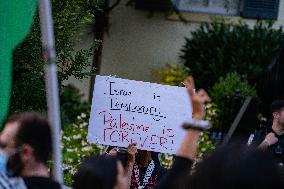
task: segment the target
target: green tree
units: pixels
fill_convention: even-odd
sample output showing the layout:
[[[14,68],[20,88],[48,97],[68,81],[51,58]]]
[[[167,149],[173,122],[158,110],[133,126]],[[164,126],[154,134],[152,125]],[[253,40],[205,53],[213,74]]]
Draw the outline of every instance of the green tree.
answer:
[[[99,43],[95,39],[93,46],[89,49],[83,49],[76,51],[74,47],[76,43],[80,38],[84,27],[94,21],[96,12],[100,10],[103,0],[52,0],[52,9],[54,24],[55,39],[57,56],[58,73],[59,77],[59,85],[61,90],[62,85],[62,81],[68,79],[71,75],[78,79],[81,79],[91,74],[91,71],[87,73],[82,72],[91,64],[88,59],[92,54],[93,50],[98,47]],[[37,14],[34,19],[34,23],[31,31],[23,43],[22,43],[15,49],[13,57],[14,66],[13,67],[13,86],[11,108],[11,112],[18,111],[29,110],[42,111],[46,111],[46,99],[44,77],[44,64],[42,56],[41,37],[39,21],[39,15]]]

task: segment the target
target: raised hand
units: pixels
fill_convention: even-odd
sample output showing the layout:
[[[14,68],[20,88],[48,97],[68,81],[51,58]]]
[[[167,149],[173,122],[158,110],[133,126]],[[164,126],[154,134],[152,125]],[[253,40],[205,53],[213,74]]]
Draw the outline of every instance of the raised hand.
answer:
[[[134,144],[129,144],[128,149],[127,147],[128,159],[128,164],[134,164],[135,160],[135,155],[137,152],[137,150],[136,143],[132,143]]]
[[[194,80],[192,76],[188,76],[186,80],[185,79],[184,84],[187,89],[189,96],[190,94],[191,99],[193,112],[192,114],[193,119],[203,119],[205,116],[205,112],[204,103],[208,102],[211,100],[206,91],[202,89],[198,90],[196,93],[195,88]]]

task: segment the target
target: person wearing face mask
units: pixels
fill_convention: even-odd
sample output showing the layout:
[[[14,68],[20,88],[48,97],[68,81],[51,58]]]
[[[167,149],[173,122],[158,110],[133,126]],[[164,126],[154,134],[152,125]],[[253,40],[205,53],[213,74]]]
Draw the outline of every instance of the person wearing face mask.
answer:
[[[7,177],[10,175],[6,168],[7,166],[8,158],[9,158],[7,154],[2,150],[0,148],[0,188],[3,189],[27,189],[25,184],[23,180],[19,177],[15,177],[11,178]]]
[[[46,118],[35,112],[25,112],[10,116],[5,123],[3,130],[0,135],[0,142],[1,156],[0,160],[2,163],[0,166],[2,173],[10,177],[15,178],[15,177],[22,178],[27,189],[60,189],[61,185],[50,178],[47,165],[47,161],[51,152],[51,133],[50,126]]]

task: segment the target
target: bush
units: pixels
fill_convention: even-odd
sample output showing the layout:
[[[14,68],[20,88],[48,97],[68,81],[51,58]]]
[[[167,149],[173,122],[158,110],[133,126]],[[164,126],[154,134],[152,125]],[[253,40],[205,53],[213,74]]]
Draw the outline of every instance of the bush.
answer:
[[[222,107],[224,98],[228,96],[231,97],[235,95],[237,95],[244,100],[245,96],[250,96],[257,97],[255,87],[249,85],[247,81],[246,80],[242,80],[240,75],[239,75],[235,72],[231,72],[233,73],[229,73],[224,77],[226,78],[220,77],[218,82],[214,84],[213,88],[209,91],[210,96],[217,105],[217,106]]]
[[[208,89],[217,81],[220,76],[224,77],[227,73],[235,71],[240,74],[245,76],[248,80],[251,83],[260,76],[275,55],[280,46],[284,42],[284,37],[282,27],[276,30],[272,28],[273,24],[272,22],[259,22],[251,29],[247,24],[240,22],[237,24],[225,24],[223,20],[216,20],[211,23],[204,23],[195,31],[191,32],[192,38],[186,38],[185,44],[182,48],[180,57],[182,62],[186,67],[190,67],[191,71],[196,78],[197,76],[196,86]]]
[[[103,151],[104,147],[104,146],[100,145],[90,144],[87,140],[89,113],[81,113],[76,119],[74,123],[72,124],[67,125],[62,132],[63,154],[63,163],[64,179],[64,183],[69,186],[71,186],[72,182],[73,182],[72,177],[76,172],[79,165],[85,157],[87,157],[95,154],[99,154]]]
[[[213,126],[213,128],[214,128],[219,125],[220,125],[219,114],[220,116],[221,112],[219,108],[216,103],[212,102],[205,104],[205,113],[206,111],[205,119],[211,122]]]
[[[224,125],[224,126],[228,127],[230,124],[235,115],[234,116],[235,111],[233,110],[227,110],[230,109],[234,109],[233,105],[240,106],[244,101],[246,96],[249,96],[256,97],[256,91],[254,86],[250,86],[246,80],[242,80],[240,75],[239,75],[235,72],[231,73],[228,73],[225,78],[221,77],[220,76],[219,80],[213,87],[209,92],[213,102],[215,103],[217,107],[220,111],[220,113],[217,118],[215,117],[216,120],[220,120],[223,119],[222,121]],[[228,104],[228,99],[234,99],[232,98],[236,98],[238,102],[238,104]],[[215,122],[214,126],[219,127],[221,123],[220,122]],[[227,121],[223,120],[226,119]],[[231,116],[230,114],[231,111]],[[228,116],[223,116],[226,115]]]
[[[189,73],[190,69],[184,66],[177,64],[170,64],[168,63],[164,69],[160,70],[160,74],[161,78],[160,83],[162,84],[174,86],[184,86],[183,83],[183,82],[186,78],[188,75],[188,71]]]

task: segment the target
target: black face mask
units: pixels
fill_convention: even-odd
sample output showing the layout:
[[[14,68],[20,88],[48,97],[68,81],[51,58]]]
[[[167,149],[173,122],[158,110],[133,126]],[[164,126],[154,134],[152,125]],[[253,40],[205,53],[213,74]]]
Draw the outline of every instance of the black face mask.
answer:
[[[21,158],[21,150],[19,147],[14,154],[9,157],[7,164],[7,169],[12,177],[16,176],[20,176],[20,174],[23,168],[23,164]]]

